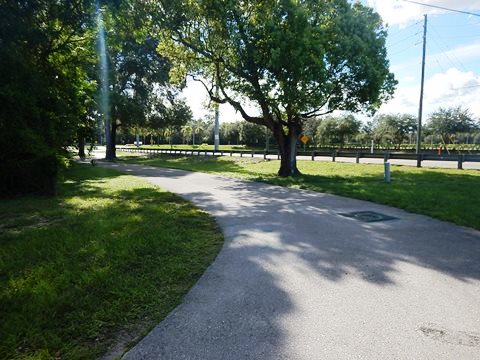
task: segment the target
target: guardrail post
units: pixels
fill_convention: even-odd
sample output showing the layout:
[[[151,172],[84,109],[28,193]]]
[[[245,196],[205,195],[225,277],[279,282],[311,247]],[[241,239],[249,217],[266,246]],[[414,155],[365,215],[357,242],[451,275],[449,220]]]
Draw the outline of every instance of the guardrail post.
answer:
[[[417,165],[416,165],[419,169],[421,166],[421,165],[423,158],[423,154],[417,154]]]
[[[312,161],[316,160],[315,159],[315,151],[312,151],[311,158]]]
[[[336,154],[337,156],[336,151],[333,151],[332,154],[332,162],[335,162],[336,160]]]
[[[360,160],[360,153],[357,152],[356,155],[356,163],[358,164]]]
[[[458,157],[458,161],[457,168],[459,169],[463,169],[464,154],[463,156],[463,154],[459,154]]]
[[[387,162],[389,160],[390,156],[389,152],[388,151],[384,153],[384,162]]]

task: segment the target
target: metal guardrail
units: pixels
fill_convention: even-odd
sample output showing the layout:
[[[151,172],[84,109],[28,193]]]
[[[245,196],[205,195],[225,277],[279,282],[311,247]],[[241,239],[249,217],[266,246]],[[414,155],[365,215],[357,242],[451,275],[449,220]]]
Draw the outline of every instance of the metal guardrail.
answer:
[[[419,154],[403,153],[380,152],[372,153],[368,152],[342,151],[333,151],[322,150],[318,151],[298,151],[296,156],[301,156],[310,157],[313,162],[316,157],[331,157],[334,163],[337,157],[355,158],[357,164],[363,158],[380,158],[385,162],[391,159],[412,160],[417,162],[417,167],[421,167],[422,161],[456,161],[458,169],[463,169],[463,162],[480,162],[480,155],[459,154],[437,155],[426,153]],[[233,156],[235,153],[241,157],[245,156],[254,157],[261,154],[265,160],[269,155],[273,155],[280,159],[280,155],[278,151],[240,150],[219,150],[219,151],[200,149],[180,149],[176,148],[170,149],[153,149],[137,147],[116,147],[116,150],[133,153],[143,153],[153,155],[168,154],[166,155],[202,156]]]

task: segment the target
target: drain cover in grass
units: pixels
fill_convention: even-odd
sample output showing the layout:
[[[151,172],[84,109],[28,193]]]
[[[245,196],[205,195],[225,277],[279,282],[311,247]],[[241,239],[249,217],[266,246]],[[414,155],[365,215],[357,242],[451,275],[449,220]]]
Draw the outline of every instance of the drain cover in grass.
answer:
[[[372,211],[359,211],[355,212],[345,213],[340,213],[339,215],[356,219],[360,221],[369,223],[371,222],[375,222],[393,220],[397,219],[397,218],[376,212]]]

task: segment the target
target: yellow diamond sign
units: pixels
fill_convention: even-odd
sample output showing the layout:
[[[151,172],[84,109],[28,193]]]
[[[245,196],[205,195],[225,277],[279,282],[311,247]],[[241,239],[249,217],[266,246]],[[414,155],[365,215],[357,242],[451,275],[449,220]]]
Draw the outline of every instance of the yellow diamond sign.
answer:
[[[302,136],[301,134],[300,141],[304,144],[306,144],[308,142],[309,138],[307,135],[303,134]]]

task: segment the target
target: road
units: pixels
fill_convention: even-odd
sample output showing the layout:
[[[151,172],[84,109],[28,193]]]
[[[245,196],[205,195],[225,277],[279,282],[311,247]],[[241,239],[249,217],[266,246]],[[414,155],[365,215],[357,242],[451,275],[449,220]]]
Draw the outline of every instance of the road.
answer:
[[[457,169],[457,161],[438,161],[426,160],[422,162],[422,167],[429,168],[438,168]],[[416,160],[390,159],[389,162],[393,165],[412,166],[416,166]],[[358,162],[368,164],[383,164],[385,161],[381,158],[360,158]],[[463,162],[463,169],[480,170],[480,162]],[[352,157],[336,157],[336,162],[355,163],[356,159]],[[315,161],[329,162],[333,161],[331,156],[316,156]],[[297,156],[297,160],[302,160],[311,161],[311,156]],[[262,158],[265,156],[259,151],[252,157],[258,158]],[[247,150],[242,156],[248,158],[252,156]],[[266,159],[277,159],[277,155],[268,155]],[[240,153],[233,153],[232,156],[236,157],[240,157]],[[210,151],[207,151],[207,155],[212,156],[214,152]],[[229,152],[225,150],[225,156],[230,156]],[[190,155],[191,153],[187,151],[186,155]],[[204,155],[203,151],[200,155]],[[102,152],[98,152],[99,155]],[[197,156],[196,154],[191,156]]]
[[[292,359],[480,359],[480,232],[389,207],[341,197],[239,180],[215,175],[129,164],[99,163],[104,166],[142,177],[191,201],[214,216],[225,236],[225,243],[217,258],[175,310],[140,342],[125,355],[124,359]],[[364,222],[341,215],[354,211],[375,211],[396,219],[378,222]]]

